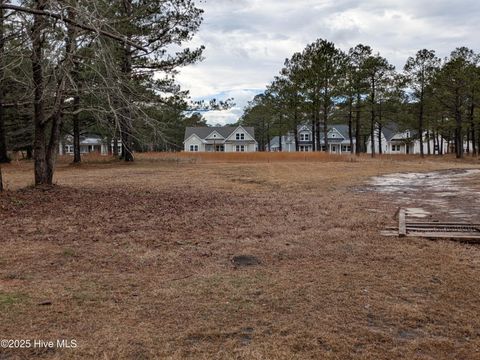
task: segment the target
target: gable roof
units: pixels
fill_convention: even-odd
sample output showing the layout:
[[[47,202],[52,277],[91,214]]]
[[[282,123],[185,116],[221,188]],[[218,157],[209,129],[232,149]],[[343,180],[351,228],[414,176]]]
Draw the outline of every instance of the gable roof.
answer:
[[[349,140],[350,139],[349,134],[349,129],[348,125],[342,124],[338,124],[340,125],[332,125],[328,127],[330,131],[332,129],[336,129],[345,140]]]
[[[297,125],[297,132],[305,131],[309,131],[307,132],[312,133],[312,129],[310,125]]]
[[[349,136],[348,125],[344,124],[333,124],[327,126],[329,132],[336,129],[345,140],[350,140]],[[297,127],[297,131],[299,131],[303,128],[306,128],[311,134],[312,130],[312,129],[311,125],[298,125]],[[322,125],[321,127],[320,132],[320,136],[322,140],[324,137],[324,130]]]
[[[279,140],[280,140],[279,136],[274,136],[271,140],[269,145],[271,146],[269,147],[279,147]]]
[[[295,144],[295,140],[293,136],[291,135],[281,135],[282,145]],[[279,145],[280,137],[278,136],[274,136],[270,141],[269,145],[271,146],[269,147],[279,147],[280,143]],[[308,143],[308,141],[304,141],[299,143],[303,144],[304,143]]]
[[[382,125],[382,132],[385,137],[387,141],[391,141],[395,135],[399,132],[399,128],[398,124],[392,122]]]
[[[214,130],[206,137],[204,138],[212,139],[212,138],[214,139],[218,137],[216,136],[219,136],[218,139],[224,139],[224,137],[219,133],[217,132],[219,131]]]
[[[215,131],[225,138],[229,137],[239,126],[225,126],[221,127],[187,127],[185,131],[185,141],[194,134],[203,139],[207,138],[211,134]],[[241,127],[247,132],[254,138],[254,127]]]

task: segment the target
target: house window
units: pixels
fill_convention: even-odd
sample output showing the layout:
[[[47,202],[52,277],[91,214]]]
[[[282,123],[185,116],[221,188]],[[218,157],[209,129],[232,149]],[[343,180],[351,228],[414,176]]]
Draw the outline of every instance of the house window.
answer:
[[[299,146],[299,151],[302,152],[308,152],[310,151],[310,147],[308,146],[303,145]]]
[[[237,133],[236,136],[236,140],[245,140],[245,134],[243,133]]]
[[[309,141],[310,139],[310,137],[308,133],[301,133],[300,136],[300,141]]]
[[[401,146],[399,145],[392,145],[392,152],[400,152],[401,150]]]
[[[215,151],[218,152],[224,152],[225,150],[225,149],[224,145],[216,145]]]
[[[71,145],[66,145],[66,153],[73,153],[73,146]]]
[[[342,148],[342,152],[349,152],[351,149],[350,145],[343,145]]]
[[[190,152],[198,152],[199,150],[199,146],[197,145],[190,145]]]
[[[236,148],[236,152],[245,152],[245,146],[243,145],[236,145],[235,150]]]

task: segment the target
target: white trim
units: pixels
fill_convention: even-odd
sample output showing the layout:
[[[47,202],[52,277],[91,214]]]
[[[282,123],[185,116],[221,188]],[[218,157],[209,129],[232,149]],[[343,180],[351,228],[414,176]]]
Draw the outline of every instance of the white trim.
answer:
[[[218,140],[216,139],[224,140],[225,138],[215,130],[213,131],[206,137],[205,136],[205,140],[209,140],[207,139],[214,140]],[[215,134],[219,136],[217,137],[210,137]]]
[[[195,136],[196,137],[200,140],[200,142],[204,143],[206,142],[195,133],[194,133],[190,136],[185,140],[184,140],[183,144],[184,144],[193,137]]]
[[[226,142],[230,140],[235,141],[252,141],[256,144],[258,144],[258,143],[255,139],[244,127],[240,125],[232,131],[232,133],[225,139],[225,143]],[[239,129],[242,129],[245,133],[249,135],[249,137],[253,140],[241,140],[231,139],[233,136]]]
[[[345,136],[344,138],[340,131],[338,131],[333,125],[332,127],[327,134],[328,138],[333,138],[337,139],[341,138],[341,139],[345,140]],[[339,134],[338,135],[338,137],[334,136],[332,136],[328,135],[328,134],[335,135]]]

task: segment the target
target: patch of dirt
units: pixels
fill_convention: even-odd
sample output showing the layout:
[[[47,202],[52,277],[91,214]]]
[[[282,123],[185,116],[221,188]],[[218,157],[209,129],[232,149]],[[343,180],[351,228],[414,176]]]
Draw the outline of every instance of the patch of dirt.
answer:
[[[232,258],[232,262],[235,267],[246,267],[258,265],[261,263],[259,259],[254,256],[248,255],[238,255],[240,256],[235,256]]]
[[[415,217],[433,217],[440,219],[456,218],[471,221],[480,221],[480,189],[476,183],[480,177],[480,170],[474,169],[451,169],[432,172],[420,173],[397,173],[374,177],[371,181],[367,189],[383,194],[399,206],[409,208],[409,212]]]

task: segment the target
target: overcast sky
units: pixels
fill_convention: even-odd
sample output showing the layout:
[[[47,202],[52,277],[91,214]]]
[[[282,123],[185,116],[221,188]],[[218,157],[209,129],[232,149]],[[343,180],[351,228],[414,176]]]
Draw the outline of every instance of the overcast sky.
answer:
[[[347,50],[359,43],[369,45],[401,70],[407,58],[423,48],[434,49],[439,57],[445,57],[457,46],[467,46],[478,52],[480,47],[480,0],[364,0],[360,1],[342,0],[208,0],[197,1],[197,5],[205,10],[202,27],[195,37],[192,45],[206,45],[205,59],[202,63],[182,69],[178,79],[183,88],[190,90],[192,97],[196,99],[224,99],[233,97],[237,106],[226,112],[212,112],[205,114],[210,124],[228,124],[237,120],[247,102],[264,89],[282,67],[284,60],[318,38],[333,41],[340,49]]]

